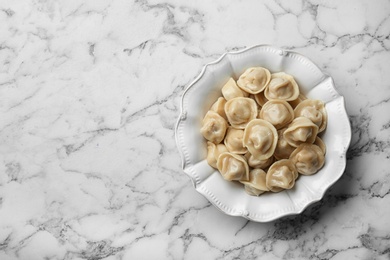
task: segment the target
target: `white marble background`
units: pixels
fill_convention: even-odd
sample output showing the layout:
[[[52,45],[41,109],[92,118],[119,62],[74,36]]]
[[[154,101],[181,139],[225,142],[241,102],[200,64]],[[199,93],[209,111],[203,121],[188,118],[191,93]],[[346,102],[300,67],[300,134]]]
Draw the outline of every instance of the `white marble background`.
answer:
[[[0,0],[0,259],[107,259],[390,259],[390,1],[383,1],[182,1],[176,0],[84,1]],[[179,98],[184,88],[200,71],[204,64],[217,58],[226,51],[239,49],[261,43],[266,43],[297,51],[309,57],[334,78],[339,92],[344,95],[352,126],[353,135],[345,174],[326,194],[322,201],[308,208],[303,214],[264,224],[224,215],[194,190],[189,179],[181,170],[180,158],[174,141],[174,126],[178,113]]]

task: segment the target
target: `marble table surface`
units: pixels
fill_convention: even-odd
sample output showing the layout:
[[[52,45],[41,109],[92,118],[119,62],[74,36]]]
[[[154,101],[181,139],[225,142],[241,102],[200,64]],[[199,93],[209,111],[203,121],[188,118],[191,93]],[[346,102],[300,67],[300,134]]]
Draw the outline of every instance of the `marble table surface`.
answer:
[[[177,0],[91,1],[24,1],[0,1],[0,259],[219,259],[390,259],[390,1],[181,1]],[[309,207],[301,214],[266,223],[254,223],[243,218],[224,215],[193,189],[190,179],[182,172],[180,157],[175,144],[174,128],[179,112],[179,101],[184,89],[199,73],[203,65],[218,58],[223,52],[242,49],[256,44],[270,44],[306,55],[334,79],[337,89],[344,97],[352,128],[352,139],[345,173],[339,181],[329,189],[322,200]]]

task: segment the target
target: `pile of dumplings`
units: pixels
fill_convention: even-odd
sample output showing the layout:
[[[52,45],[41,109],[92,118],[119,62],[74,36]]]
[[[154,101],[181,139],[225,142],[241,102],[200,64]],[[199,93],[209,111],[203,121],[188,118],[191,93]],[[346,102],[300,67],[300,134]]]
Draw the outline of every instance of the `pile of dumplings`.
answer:
[[[256,196],[268,191],[275,192],[293,188],[299,175],[312,175],[319,171],[324,165],[326,148],[324,143],[319,136],[327,127],[327,114],[324,102],[320,100],[308,99],[300,93],[298,85],[292,76],[282,72],[271,74],[268,69],[261,67],[253,67],[247,69],[236,82],[233,78],[229,79],[222,89],[222,94],[211,107],[202,120],[201,133],[207,141],[207,161],[210,166],[217,169],[226,181],[237,181],[243,184],[247,193]]]

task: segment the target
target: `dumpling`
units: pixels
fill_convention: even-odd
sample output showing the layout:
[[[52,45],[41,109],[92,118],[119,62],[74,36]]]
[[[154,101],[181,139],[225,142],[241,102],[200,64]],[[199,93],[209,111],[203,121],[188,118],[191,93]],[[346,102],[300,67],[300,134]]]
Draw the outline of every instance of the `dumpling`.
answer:
[[[276,147],[278,137],[277,132],[274,126],[270,123],[262,119],[255,119],[249,122],[244,131],[243,144],[247,147],[249,152],[253,155],[253,157],[259,160],[269,159],[273,154]]]
[[[230,78],[226,84],[223,87],[221,91],[223,96],[226,100],[229,100],[236,97],[248,97],[249,93],[246,92],[239,88],[233,78]]]
[[[284,127],[290,123],[294,118],[294,112],[290,104],[285,101],[281,100],[273,100],[266,102],[263,106],[260,112],[260,118],[265,120],[269,122],[273,125],[274,125],[276,129],[280,129]]]
[[[291,154],[290,158],[296,167],[298,172],[304,175],[311,175],[315,173],[323,167],[325,159],[324,154],[320,147],[316,145],[304,143],[298,146],[296,150]]]
[[[282,159],[272,164],[267,173],[266,178],[266,185],[269,190],[273,192],[278,192],[284,189],[291,189],[294,185],[298,175],[297,169],[292,161],[288,159]]]
[[[278,130],[278,141],[275,149],[274,156],[275,158],[279,160],[284,159],[288,159],[290,155],[295,149],[295,147],[291,146],[284,138],[283,134],[287,128],[283,128],[283,129]]]
[[[258,113],[256,102],[250,98],[241,97],[237,97],[227,101],[225,105],[225,112],[229,122],[234,128],[244,129],[248,122],[256,118]]]
[[[224,143],[229,152],[237,154],[244,154],[247,152],[247,148],[243,145],[243,138],[244,130],[240,129],[236,129],[232,127],[228,127],[228,128],[224,141]]]
[[[263,193],[269,190],[266,185],[266,173],[264,170],[260,169],[252,169],[249,173],[249,180],[247,181],[239,181],[245,185],[245,191],[250,195],[254,196],[258,196]]]
[[[297,99],[290,101],[287,102],[290,104],[292,108],[295,108],[298,104],[307,99],[306,96],[305,96],[301,93],[300,93]]]
[[[226,120],[227,120],[226,114],[224,108],[226,102],[225,98],[221,97],[219,97],[215,103],[211,106],[210,110],[211,110],[218,113],[218,114]]]
[[[257,94],[254,94],[254,98],[255,100],[258,104],[258,105],[262,106],[269,100],[265,97],[264,92],[264,91],[261,92]]]
[[[239,78],[237,82],[237,85],[246,92],[250,93],[251,94],[255,94],[259,93],[264,90],[269,83],[271,78],[271,73],[266,69],[262,67],[251,67],[253,68],[248,68]]]
[[[274,161],[274,157],[272,156],[266,159],[260,160],[255,158],[251,153],[247,152],[245,155],[246,158],[249,166],[253,168],[258,168],[265,169],[271,165]]]
[[[322,139],[317,136],[314,142],[314,144],[320,147],[324,154],[326,154],[326,146]]]
[[[207,140],[217,144],[221,142],[225,136],[228,125],[225,119],[222,117],[217,113],[213,111],[208,111],[203,119],[202,123],[202,127],[200,131],[201,133]]]
[[[297,106],[294,110],[295,117],[306,117],[310,119],[313,123],[317,125],[319,129],[318,131],[319,133],[325,130],[325,129],[327,125],[327,113],[326,111],[324,102],[320,100],[306,99],[297,105]]]
[[[244,181],[249,179],[249,168],[247,163],[244,157],[243,156],[227,152],[223,152],[225,153],[220,154],[217,161],[217,167],[222,176],[225,180],[231,181],[235,180],[239,181],[240,180],[244,180]]]
[[[276,99],[288,101],[292,101],[298,98],[299,94],[299,88],[296,82],[292,76],[287,74],[283,72],[278,72],[280,73],[276,73],[272,74],[271,79],[266,89],[265,90],[265,97],[269,100],[274,100]]]
[[[228,151],[224,144],[215,144],[209,141],[207,143],[207,161],[210,166],[214,168],[217,168],[217,160],[220,154],[224,152],[228,152]]]
[[[296,117],[284,132],[283,135],[284,138],[291,146],[296,147],[300,144],[303,143],[312,143],[314,142],[318,132],[318,126],[314,124],[311,120],[305,117]]]

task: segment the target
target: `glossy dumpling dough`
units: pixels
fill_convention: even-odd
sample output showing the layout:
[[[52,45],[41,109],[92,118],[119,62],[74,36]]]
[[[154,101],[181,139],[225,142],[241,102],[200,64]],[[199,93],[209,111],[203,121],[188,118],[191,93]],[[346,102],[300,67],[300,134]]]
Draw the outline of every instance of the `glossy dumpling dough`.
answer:
[[[257,102],[259,106],[262,106],[269,100],[265,97],[264,92],[265,91],[263,91],[259,93],[254,95],[254,98],[256,102]]]
[[[293,77],[283,72],[278,72],[280,73],[276,73],[272,74],[271,79],[266,89],[265,90],[265,97],[269,100],[279,100],[292,101],[297,99],[299,95],[299,88]]]
[[[244,181],[249,179],[249,168],[244,156],[239,155],[227,152],[223,152],[225,153],[220,154],[217,161],[217,167],[222,176],[225,180],[232,181],[237,180],[237,181],[241,180],[245,180]]]
[[[200,131],[201,133],[207,140],[217,144],[221,142],[224,139],[228,125],[225,119],[215,112],[210,110],[211,111],[208,111],[203,119],[202,123],[202,127]]]
[[[249,180],[247,181],[239,181],[245,185],[245,190],[249,195],[258,196],[263,193],[269,190],[266,185],[266,173],[264,170],[260,169],[252,169],[249,173]]]
[[[226,114],[224,108],[226,102],[225,98],[221,97],[219,97],[215,103],[211,106],[210,110],[215,112],[217,113],[226,120],[227,120]]]
[[[277,142],[278,136],[277,131],[274,126],[270,123],[262,119],[255,119],[249,122],[244,131],[243,144],[247,147],[249,152],[253,155],[253,157],[259,160],[269,159],[273,154],[275,150]]]
[[[236,97],[248,97],[249,93],[246,92],[239,88],[233,78],[230,78],[227,83],[223,86],[222,90],[222,94],[226,100],[229,100]]]
[[[296,147],[300,144],[303,143],[312,143],[314,142],[318,132],[318,126],[314,124],[311,120],[305,117],[296,117],[284,132],[283,135],[284,138],[291,146]]]
[[[274,125],[276,129],[280,129],[288,125],[294,118],[294,112],[290,104],[285,101],[281,100],[272,100],[265,103],[262,108],[259,115],[261,119],[263,119],[269,122],[273,125]]]
[[[284,159],[278,161],[271,165],[267,173],[266,180],[266,184],[268,189],[273,192],[277,192],[281,191],[285,189],[291,189],[294,185],[298,175],[297,169],[292,161],[288,159]]]
[[[314,142],[314,144],[320,147],[324,154],[326,154],[326,146],[322,139],[317,136]]]
[[[243,145],[243,138],[244,130],[240,129],[236,129],[232,127],[228,127],[227,133],[224,140],[224,143],[229,152],[237,154],[244,154],[247,152],[247,148]]]
[[[292,146],[285,140],[283,135],[285,131],[288,128],[285,128],[278,130],[278,141],[275,149],[274,156],[275,158],[279,160],[283,159],[287,159],[289,158],[291,153],[295,150],[295,147]]]
[[[259,93],[264,90],[269,83],[271,78],[271,73],[266,69],[262,67],[251,67],[253,68],[248,68],[239,78],[237,82],[237,85],[246,92],[251,94],[255,94]]]
[[[217,168],[217,160],[220,154],[228,151],[224,144],[215,144],[209,141],[207,143],[207,161],[210,166],[214,168]]]
[[[245,155],[246,158],[249,166],[253,168],[256,168],[265,169],[271,165],[274,161],[274,157],[272,156],[266,159],[260,160],[255,158],[251,153],[247,152]]]
[[[290,158],[296,167],[298,172],[304,175],[311,175],[317,172],[323,167],[325,159],[323,150],[317,145],[304,143],[298,146],[296,150],[291,154]]]
[[[294,108],[303,101],[307,99],[302,93],[300,93],[297,99],[290,101],[287,102],[290,104],[292,108]]]
[[[298,104],[294,110],[295,117],[306,117],[310,119],[311,121],[317,125],[319,129],[318,131],[319,133],[325,130],[325,129],[327,125],[327,113],[325,107],[325,103],[320,100],[307,99]]]
[[[247,124],[252,120],[256,118],[258,114],[258,111],[256,103],[253,99],[249,98],[241,97],[237,97],[227,101],[225,105],[225,112],[229,122],[234,128],[244,129]]]

